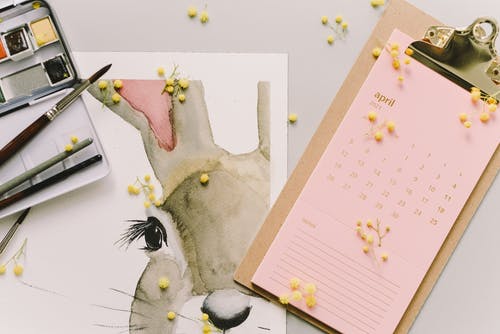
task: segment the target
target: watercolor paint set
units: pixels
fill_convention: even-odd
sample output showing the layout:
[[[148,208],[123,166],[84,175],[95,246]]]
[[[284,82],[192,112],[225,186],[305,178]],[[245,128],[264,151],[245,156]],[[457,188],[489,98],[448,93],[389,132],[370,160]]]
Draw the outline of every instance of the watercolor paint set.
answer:
[[[43,1],[10,1],[0,1],[0,129],[0,146],[4,146],[22,130],[41,115],[48,111],[55,103],[70,92],[81,81],[56,16],[47,3]],[[79,163],[97,154],[105,155],[82,98],[80,97],[67,111],[38,134],[17,155],[0,165],[0,184],[12,177],[24,172],[45,159],[64,150],[71,138],[93,138],[92,145],[62,162],[52,167],[4,195],[0,199],[27,188]],[[110,171],[105,157],[102,162],[86,169],[67,179],[0,211],[0,218],[67,192],[103,177]]]

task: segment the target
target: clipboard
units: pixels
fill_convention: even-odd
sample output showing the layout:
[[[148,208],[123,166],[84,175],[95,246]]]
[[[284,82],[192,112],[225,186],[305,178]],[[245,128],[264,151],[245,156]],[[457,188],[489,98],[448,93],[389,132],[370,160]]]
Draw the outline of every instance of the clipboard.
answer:
[[[495,22],[485,19],[476,21],[467,29],[458,31],[448,27],[442,27],[435,19],[402,0],[393,0],[387,8],[335,98],[291,176],[234,276],[237,282],[277,303],[277,297],[252,284],[251,281],[258,267],[296,201],[314,169],[375,62],[371,54],[371,50],[387,40],[394,29],[398,29],[417,40],[424,36],[428,39],[427,44],[413,43],[414,58],[423,63],[431,57],[424,56],[433,54],[424,50],[431,41],[434,60],[443,60],[435,63],[437,65],[435,70],[452,80],[459,78],[456,83],[467,89],[475,85],[488,94],[493,94],[489,87],[482,82],[475,81],[474,77],[466,74],[468,67],[463,72],[450,70],[446,63],[446,59],[439,59],[436,55],[443,54],[454,38],[461,38],[472,33],[481,38],[486,35],[475,27],[481,23],[490,23],[493,27],[493,32],[479,46],[484,57],[480,57],[475,69],[481,67],[493,81],[497,83],[499,67],[495,60],[496,54],[493,43],[497,33]],[[397,327],[395,333],[404,333],[408,331],[446,264],[500,168],[500,151],[498,147],[492,157],[445,240]],[[292,306],[288,305],[287,309],[327,332],[336,333],[336,331]],[[437,36],[444,39],[433,44],[431,39]]]

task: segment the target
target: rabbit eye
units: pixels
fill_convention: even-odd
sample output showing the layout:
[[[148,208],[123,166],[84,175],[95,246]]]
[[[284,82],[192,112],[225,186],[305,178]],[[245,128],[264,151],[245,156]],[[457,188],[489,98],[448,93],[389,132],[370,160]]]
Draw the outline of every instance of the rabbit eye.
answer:
[[[161,226],[157,226],[151,225],[151,226],[147,227],[144,234],[144,238],[146,243],[145,249],[152,251],[155,251],[161,248],[164,239],[166,243],[166,236],[160,227]]]
[[[147,221],[137,220],[128,220],[131,222],[135,222],[123,233],[121,238],[117,241],[122,246],[126,245],[127,247],[133,242],[143,237],[144,237],[145,245],[142,249],[150,252],[160,250],[163,245],[168,246],[167,239],[167,233],[165,228],[161,222],[155,217],[148,217]]]

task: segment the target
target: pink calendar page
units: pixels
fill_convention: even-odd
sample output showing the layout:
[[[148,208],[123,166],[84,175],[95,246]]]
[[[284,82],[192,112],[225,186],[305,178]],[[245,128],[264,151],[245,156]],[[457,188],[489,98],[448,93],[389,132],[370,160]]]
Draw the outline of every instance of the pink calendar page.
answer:
[[[485,102],[471,102],[471,94],[414,60],[408,65],[404,64],[405,54],[400,55],[401,69],[395,70],[392,66],[392,56],[385,50],[377,61],[305,186],[252,280],[253,283],[277,296],[286,295],[291,296],[290,279],[294,277],[316,285],[316,306],[308,307],[304,299],[296,300],[290,299],[290,303],[327,325],[343,333],[393,333],[433,260],[497,147],[500,139],[500,111],[489,112],[490,119],[486,122],[479,121],[480,114],[487,110]],[[389,41],[399,43],[401,51],[405,49],[412,39],[398,31],[394,31]],[[458,117],[463,111],[473,125],[467,129]],[[376,112],[376,119],[371,121],[367,118],[370,111]],[[380,142],[374,138],[378,130],[382,134]],[[397,80],[400,75],[404,77],[404,81]]]

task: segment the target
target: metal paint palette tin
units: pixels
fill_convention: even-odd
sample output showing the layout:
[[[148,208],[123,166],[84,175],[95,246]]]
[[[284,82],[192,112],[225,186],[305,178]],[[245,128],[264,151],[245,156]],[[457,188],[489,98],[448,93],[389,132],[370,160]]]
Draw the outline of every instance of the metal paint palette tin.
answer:
[[[71,91],[73,86],[79,82],[77,71],[54,12],[45,1],[34,1],[0,0],[0,130],[0,148],[6,144],[35,119],[46,112],[59,100]],[[40,132],[17,154],[0,167],[0,185],[10,177],[18,175],[40,163],[56,153],[61,152],[71,136],[93,139],[93,143],[82,151],[52,167],[4,195],[0,196],[0,200],[26,187],[44,180],[83,161],[93,155],[102,154],[103,161],[94,165],[10,206],[0,210],[0,218],[60,195],[102,178],[109,173],[109,165],[83,100],[81,96],[55,121]]]

